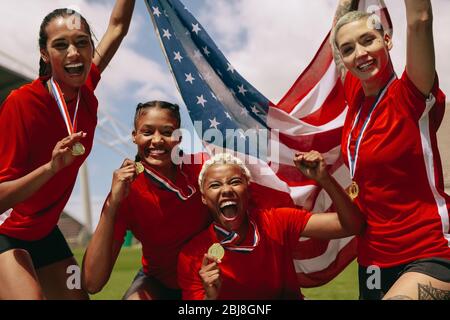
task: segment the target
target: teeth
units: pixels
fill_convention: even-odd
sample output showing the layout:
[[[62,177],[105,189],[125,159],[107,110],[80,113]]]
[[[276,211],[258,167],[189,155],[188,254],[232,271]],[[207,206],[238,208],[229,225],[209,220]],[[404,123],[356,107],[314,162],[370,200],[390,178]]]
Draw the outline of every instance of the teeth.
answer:
[[[364,69],[372,65],[373,63],[373,61],[372,61],[365,63],[357,67],[360,69]]]
[[[163,150],[150,150],[150,153],[153,154],[163,154],[166,152]]]
[[[221,209],[227,206],[232,205],[237,205],[237,203],[233,201],[225,201],[227,202],[223,202],[220,206]]]
[[[78,63],[74,64],[69,64],[65,66],[68,68],[74,68],[83,67],[83,64],[81,63]]]

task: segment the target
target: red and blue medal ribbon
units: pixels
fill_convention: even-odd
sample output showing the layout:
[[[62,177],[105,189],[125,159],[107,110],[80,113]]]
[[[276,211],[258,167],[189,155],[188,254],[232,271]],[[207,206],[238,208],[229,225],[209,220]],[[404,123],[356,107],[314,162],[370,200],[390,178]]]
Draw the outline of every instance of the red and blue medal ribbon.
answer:
[[[348,135],[347,148],[349,166],[351,178],[353,180],[355,174],[357,159],[358,161],[358,156],[360,144],[364,133],[371,119],[372,114],[386,93],[388,89],[393,82],[397,77],[395,73],[393,75],[386,85],[378,94],[373,105],[372,106],[365,120],[360,132],[357,137],[354,150],[355,150],[353,158],[350,149],[350,141],[352,134],[352,132],[359,121],[360,113],[361,115],[362,108],[360,108],[356,116],[351,129]]]
[[[224,238],[219,242],[226,250],[239,252],[244,253],[248,253],[254,250],[259,243],[260,239],[260,235],[257,227],[255,223],[250,220],[250,223],[253,228],[253,241],[252,245],[246,246],[241,246],[234,244],[239,241],[240,237],[236,232],[232,231],[231,232],[225,229],[221,226],[216,223],[213,223],[214,230],[219,236]]]
[[[185,179],[187,184],[188,192],[177,186],[173,182],[166,178],[162,176],[155,170],[147,166],[143,163],[146,174],[152,178],[156,182],[161,185],[165,189],[171,191],[175,193],[179,199],[185,201],[191,197],[195,194],[197,190],[196,190],[195,186],[189,184],[188,178],[182,170],[180,165],[180,171]]]
[[[73,134],[76,130],[76,125],[77,125],[76,121],[80,98],[80,94],[78,91],[77,101],[73,119],[73,121],[71,121],[70,115],[65,101],[63,97],[63,94],[59,86],[56,81],[52,78],[50,80],[50,87],[51,91],[59,109],[64,121],[67,128],[69,135]]]

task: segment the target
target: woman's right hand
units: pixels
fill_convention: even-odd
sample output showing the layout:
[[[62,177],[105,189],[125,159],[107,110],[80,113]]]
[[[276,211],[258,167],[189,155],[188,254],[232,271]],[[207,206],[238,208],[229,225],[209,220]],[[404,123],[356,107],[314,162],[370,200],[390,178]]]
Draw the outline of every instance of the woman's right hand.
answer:
[[[205,300],[216,300],[220,292],[222,282],[220,270],[219,265],[222,261],[215,257],[205,254],[202,261],[202,265],[199,273],[205,292]]]
[[[74,133],[66,137],[58,142],[55,146],[52,153],[52,158],[49,164],[50,166],[50,170],[55,174],[64,168],[72,164],[76,157],[76,156],[72,155],[72,151],[71,149],[75,143],[79,142],[82,139],[86,137],[86,133],[79,131],[81,132]]]
[[[326,164],[324,158],[319,152],[313,150],[309,152],[300,152],[296,153],[294,159],[294,163],[299,170],[309,179],[313,179],[321,184],[328,180],[330,177],[326,168]]]
[[[125,159],[120,168],[114,171],[113,175],[111,191],[110,196],[110,202],[116,204],[120,203],[129,193],[131,184],[137,176],[135,162],[129,159]]]

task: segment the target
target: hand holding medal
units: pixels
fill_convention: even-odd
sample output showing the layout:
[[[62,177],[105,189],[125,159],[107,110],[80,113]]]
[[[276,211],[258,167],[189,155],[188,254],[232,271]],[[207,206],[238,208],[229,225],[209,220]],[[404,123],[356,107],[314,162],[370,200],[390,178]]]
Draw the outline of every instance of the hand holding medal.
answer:
[[[52,153],[52,159],[49,164],[52,171],[56,173],[65,167],[71,164],[75,159],[72,148],[79,140],[86,137],[86,133],[82,132],[78,132],[70,135],[59,141],[55,146]]]
[[[204,255],[201,268],[199,272],[200,277],[202,281],[205,292],[205,300],[214,300],[218,298],[222,281],[221,276],[219,265],[224,255],[224,249],[219,243],[215,243],[208,249],[208,253]]]
[[[119,204],[128,194],[132,183],[136,178],[138,174],[135,162],[129,159],[125,159],[120,168],[114,171],[113,176],[111,190],[109,198],[110,202],[115,204]]]

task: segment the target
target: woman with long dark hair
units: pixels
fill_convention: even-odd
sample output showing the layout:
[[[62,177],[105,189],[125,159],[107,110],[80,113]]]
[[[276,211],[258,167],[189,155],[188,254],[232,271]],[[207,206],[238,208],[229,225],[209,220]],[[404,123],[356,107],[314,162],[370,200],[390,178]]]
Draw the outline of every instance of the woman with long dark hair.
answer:
[[[41,25],[39,34],[40,62],[39,78],[11,93],[0,109],[0,299],[88,299],[87,293],[80,288],[67,288],[68,268],[77,264],[70,249],[57,226],[60,215],[70,197],[79,168],[91,151],[97,119],[98,102],[94,94],[101,75],[116,52],[128,30],[134,6],[135,0],[117,0],[113,9],[107,30],[96,49],[93,43],[89,23],[78,13],[69,9],[57,9],[46,16]]]

